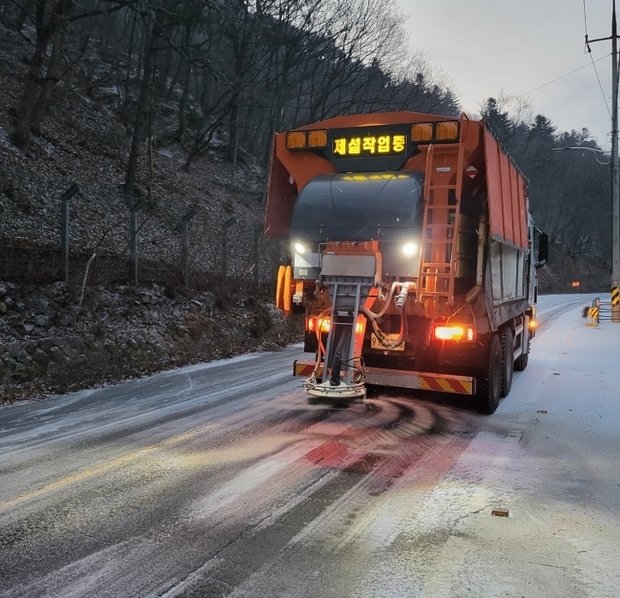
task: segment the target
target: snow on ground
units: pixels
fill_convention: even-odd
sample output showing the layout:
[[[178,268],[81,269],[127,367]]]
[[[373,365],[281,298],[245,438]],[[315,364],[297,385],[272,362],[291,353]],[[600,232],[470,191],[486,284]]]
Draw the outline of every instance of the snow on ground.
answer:
[[[463,596],[548,598],[617,597],[620,578],[617,557],[620,547],[620,399],[620,323],[604,321],[596,327],[587,326],[588,320],[581,317],[581,308],[575,308],[554,320],[533,342],[529,367],[515,377],[511,393],[492,418],[496,424],[506,430],[504,438],[483,431],[476,436],[445,480],[434,489],[427,511],[409,524],[412,538],[422,525],[450,529],[450,536],[434,557],[438,573],[429,572],[424,578],[422,595],[437,598]],[[492,516],[493,508],[508,509],[509,517]]]
[[[234,596],[278,595],[445,598],[616,598],[620,579],[617,557],[620,545],[620,367],[620,323],[604,321],[594,328],[580,314],[592,296],[544,296],[539,304],[540,324],[526,371],[516,374],[510,394],[492,417],[461,414],[459,408],[439,407],[467,419],[455,432],[420,433],[419,443],[425,450],[396,475],[380,468],[361,476],[334,468],[328,475],[339,483],[316,499],[320,506],[314,515],[303,513],[277,525],[282,537],[269,536],[269,544],[256,543],[258,558],[252,565],[252,532],[235,536],[227,545],[239,550],[231,561],[249,563],[247,579],[233,577]],[[4,459],[20,460],[18,442],[54,424],[52,415],[64,416],[81,433],[92,426],[88,419],[98,405],[105,405],[111,417],[123,405],[124,421],[101,421],[101,426],[113,425],[118,433],[128,421],[143,418],[130,439],[137,444],[127,457],[127,443],[110,443],[104,464],[145,456],[158,441],[187,431],[202,436],[206,426],[217,422],[218,413],[193,408],[235,393],[259,377],[274,378],[275,387],[292,389],[300,383],[285,378],[296,346],[270,356],[269,367],[254,354],[219,363],[220,376],[200,376],[199,365],[175,371],[188,379],[165,373],[140,381],[140,397],[136,380],[118,387],[57,398],[61,413],[45,405],[20,404],[5,410]],[[258,454],[263,458],[218,480],[205,470],[206,493],[190,501],[191,525],[206,525],[217,513],[255,522],[255,513],[263,509],[268,516],[260,520],[266,531],[282,512],[301,508],[298,496],[309,501],[309,477],[327,479],[320,468],[304,468],[307,446],[300,442],[282,452],[274,441],[287,440],[283,435],[256,435],[249,444],[235,446],[235,461]],[[124,553],[110,556],[107,548],[48,577],[64,588],[75,581],[84,596],[84,583],[100,565],[103,576],[109,576],[109,558],[119,558],[115,571],[144,561],[143,545],[136,539],[133,556],[124,541],[116,545]],[[273,397],[272,385],[239,399],[244,408],[241,423],[264,422],[269,408],[286,414],[288,403]],[[187,421],[146,423],[156,397],[165,399],[158,418],[172,410],[187,409]],[[200,584],[208,568],[222,563],[209,559],[170,591],[170,597]],[[22,480],[15,465],[11,496],[26,495],[31,480]],[[71,415],[76,399],[98,397],[80,416]],[[54,447],[54,430],[47,430],[49,443],[37,447],[48,456]],[[62,479],[71,479],[72,471],[88,471],[74,462]],[[286,395],[298,411],[301,392]],[[506,509],[508,517],[493,516],[493,509]],[[10,432],[23,416],[24,429]],[[230,415],[234,405],[223,403],[221,408]],[[309,440],[322,442],[328,436],[324,433]],[[31,421],[35,406],[40,422]],[[209,374],[217,374],[216,365],[209,365]],[[267,545],[275,552],[266,556],[263,551]],[[183,551],[165,548],[177,556]],[[425,409],[416,401],[416,412]],[[292,472],[287,466],[300,463]]]

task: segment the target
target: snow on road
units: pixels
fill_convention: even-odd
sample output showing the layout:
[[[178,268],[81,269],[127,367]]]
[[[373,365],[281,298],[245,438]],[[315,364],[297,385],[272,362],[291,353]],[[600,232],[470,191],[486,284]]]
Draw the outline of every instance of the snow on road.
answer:
[[[438,568],[425,580],[423,596],[452,598],[456,596],[611,597],[619,595],[620,569],[617,563],[620,541],[620,323],[603,322],[597,327],[589,327],[577,308],[563,314],[547,326],[541,308],[543,331],[535,340],[528,369],[516,377],[509,397],[503,401],[492,420],[506,431],[503,438],[485,431],[478,434],[445,479],[432,492],[426,513],[419,514],[404,533],[413,540],[423,529],[446,530],[450,537],[434,556]],[[508,509],[509,518],[491,516],[492,508]],[[553,315],[552,300],[540,302]]]
[[[482,417],[461,408],[457,398],[444,404],[415,393],[388,393],[339,411],[308,405],[289,369],[299,347],[275,355],[252,356],[163,374],[119,386],[0,409],[0,596],[257,596],[475,598],[616,598],[620,582],[616,560],[620,549],[620,323],[605,322],[590,328],[580,312],[593,296],[543,296],[539,304],[540,326],[526,371],[516,373],[511,392],[493,416]],[[493,509],[506,510],[508,517],[493,516]]]
[[[299,561],[316,564],[308,546],[322,546],[327,559],[347,561],[352,592],[356,597],[417,596],[426,598],[505,597],[550,598],[617,598],[620,579],[617,556],[620,551],[620,387],[620,324],[604,322],[594,329],[581,317],[581,309],[593,298],[543,297],[540,306],[541,330],[534,342],[528,369],[516,375],[510,396],[502,402],[496,414],[487,420],[491,429],[479,431],[446,472],[441,469],[445,449],[435,455],[429,446],[428,466],[413,468],[394,483],[390,490],[359,505],[359,494],[351,492],[330,507],[330,512],[313,521],[294,542],[306,545],[294,551]],[[283,556],[269,569],[251,578],[231,595],[236,596],[268,595],[276,580],[293,592],[289,595],[338,595],[324,591],[328,580],[337,587],[338,567],[317,566],[318,583],[299,581],[299,567],[289,555]],[[355,513],[355,523],[347,528],[342,522]],[[429,472],[441,472],[439,481],[429,479]],[[495,509],[508,513],[508,517],[493,516]]]

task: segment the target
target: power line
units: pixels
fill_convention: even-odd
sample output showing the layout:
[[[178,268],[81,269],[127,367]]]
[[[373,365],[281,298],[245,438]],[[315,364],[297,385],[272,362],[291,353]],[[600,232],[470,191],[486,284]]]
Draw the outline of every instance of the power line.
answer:
[[[579,71],[590,67],[590,63],[585,65],[552,80],[537,87],[515,97],[520,98],[549,85],[562,79]],[[598,62],[608,57],[610,55],[606,55],[593,62]]]
[[[616,0],[612,1],[612,8],[611,35],[608,37],[590,40],[587,33],[587,18],[584,1],[584,15],[586,31],[585,41],[587,51],[591,54],[590,43],[602,41],[612,41],[612,111],[611,115],[612,125],[611,159],[612,171],[611,199],[612,207],[611,233],[612,241],[612,274],[611,278],[612,296],[612,320],[620,322],[620,306],[617,301],[617,296],[620,278],[620,165],[618,161],[618,83],[619,71],[617,42],[619,37],[617,27]],[[601,90],[600,80],[595,69]],[[603,92],[606,106],[607,101]]]
[[[589,37],[588,36],[587,11],[586,6],[586,0],[583,0],[584,25],[585,33],[585,49],[590,57],[591,63],[594,69],[599,86],[600,89],[603,96],[604,102],[608,113],[611,118],[611,111],[610,111],[606,96],[601,83],[600,77],[597,70],[595,65],[595,61],[593,60],[591,48],[588,41]],[[611,60],[616,60],[613,56]]]
[[[611,112],[602,85],[598,72],[595,65],[595,61],[593,60],[591,52],[589,54],[592,62],[592,66],[593,66],[602,95],[609,115],[611,118]]]

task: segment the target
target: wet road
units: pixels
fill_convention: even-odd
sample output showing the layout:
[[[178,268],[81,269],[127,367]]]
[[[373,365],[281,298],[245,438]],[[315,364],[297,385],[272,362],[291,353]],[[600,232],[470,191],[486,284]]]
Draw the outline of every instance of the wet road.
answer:
[[[535,410],[484,417],[462,408],[461,399],[395,391],[378,395],[342,410],[307,402],[298,380],[291,376],[293,359],[302,356],[300,346],[278,352],[258,354],[169,372],[119,385],[0,409],[0,596],[204,597],[217,596],[591,596],[576,575],[552,559],[558,578],[551,593],[510,593],[505,582],[466,582],[469,575],[479,575],[480,564],[466,563],[470,546],[462,530],[464,522],[500,503],[510,490],[496,470],[508,471],[523,455],[523,447]],[[531,370],[544,369],[544,356],[537,353],[537,340],[553,334],[553,324],[584,304],[584,297],[543,297],[538,311],[542,326],[534,342],[528,370],[515,376],[515,386],[504,404],[532,390],[522,384]]]

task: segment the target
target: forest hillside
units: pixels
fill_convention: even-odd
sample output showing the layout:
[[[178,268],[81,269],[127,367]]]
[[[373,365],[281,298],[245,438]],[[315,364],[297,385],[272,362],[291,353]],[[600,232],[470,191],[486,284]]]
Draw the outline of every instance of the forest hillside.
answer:
[[[421,55],[408,53],[403,18],[392,0],[261,0],[192,0],[184,3],[99,0],[0,0],[0,392],[4,400],[40,392],[59,392],[258,348],[273,348],[299,338],[299,322],[282,320],[271,299],[276,269],[286,257],[286,248],[262,235],[266,174],[273,133],[340,114],[397,110],[459,115],[458,97],[447,76],[436,71]],[[551,150],[576,145],[596,147],[586,130],[559,132],[544,115],[511,114],[502,102],[489,97],[480,110],[529,179],[530,201],[537,225],[551,235],[551,263],[542,272],[541,290],[564,293],[578,276],[585,291],[606,288],[609,269],[609,170],[599,165],[592,155]]]

